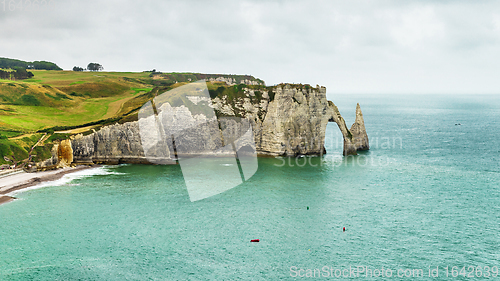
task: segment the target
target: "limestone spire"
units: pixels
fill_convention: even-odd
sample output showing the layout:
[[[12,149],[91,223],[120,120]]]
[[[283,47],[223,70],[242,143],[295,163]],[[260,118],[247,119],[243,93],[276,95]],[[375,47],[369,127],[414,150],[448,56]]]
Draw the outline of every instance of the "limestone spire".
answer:
[[[363,115],[360,106],[358,102],[356,109],[356,117],[355,121],[350,130],[346,127],[345,121],[342,117],[337,107],[333,102],[329,101],[329,106],[332,111],[329,121],[337,123],[338,126],[343,135],[344,143],[343,152],[344,156],[351,155],[356,155],[358,150],[369,150],[369,142],[364,123]]]
[[[369,142],[364,123],[363,115],[360,107],[359,103],[357,103],[356,112],[356,116],[354,124],[352,125],[350,130],[353,137],[353,141],[355,146],[357,150],[369,150]]]

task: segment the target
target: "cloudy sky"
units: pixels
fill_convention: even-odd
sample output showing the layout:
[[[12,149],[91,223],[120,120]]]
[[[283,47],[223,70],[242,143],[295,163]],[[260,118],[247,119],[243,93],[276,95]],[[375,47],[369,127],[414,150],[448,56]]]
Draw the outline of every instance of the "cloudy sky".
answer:
[[[251,74],[266,81],[268,85],[284,82],[318,84],[326,86],[329,94],[356,93],[500,93],[500,1],[300,1],[204,1],[198,0],[168,1],[149,1],[43,0],[40,7],[27,6],[28,0],[21,5],[19,0],[1,0],[0,6],[0,56],[28,60],[46,60],[55,62],[64,69],[70,69],[74,66],[85,66],[90,62],[100,62],[107,71],[140,71],[154,69],[162,71],[244,74]]]

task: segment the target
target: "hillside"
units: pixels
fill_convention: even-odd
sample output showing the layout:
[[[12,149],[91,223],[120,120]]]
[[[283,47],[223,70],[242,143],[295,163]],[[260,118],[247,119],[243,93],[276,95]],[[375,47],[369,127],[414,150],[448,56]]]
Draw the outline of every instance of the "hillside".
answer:
[[[0,80],[0,164],[13,163],[27,158],[31,149],[46,132],[52,138],[44,140],[33,149],[40,155],[49,156],[52,141],[57,139],[59,134],[51,135],[55,132],[61,133],[66,138],[67,134],[82,133],[86,134],[103,125],[119,122],[131,121],[137,119],[137,110],[146,102],[159,93],[193,81],[197,79],[205,79],[213,82],[208,85],[212,91],[219,89],[219,92],[231,93],[239,87],[235,84],[242,82],[255,85],[250,87],[263,87],[264,82],[251,76],[190,73],[128,72],[85,72],[42,70],[29,70],[34,74],[33,78],[21,80]],[[6,160],[4,156],[8,157],[11,161]]]

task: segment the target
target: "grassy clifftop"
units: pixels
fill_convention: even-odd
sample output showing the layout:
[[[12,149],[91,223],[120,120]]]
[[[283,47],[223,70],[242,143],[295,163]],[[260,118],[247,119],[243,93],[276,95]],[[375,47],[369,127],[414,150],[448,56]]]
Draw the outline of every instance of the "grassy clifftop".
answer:
[[[263,81],[247,75],[230,75],[193,73],[125,72],[85,72],[42,70],[29,70],[34,74],[33,78],[15,81],[11,80],[0,80],[0,164],[11,164],[22,159],[29,157],[29,152],[45,133],[49,133],[46,139],[34,148],[39,157],[50,155],[50,149],[52,142],[58,140],[48,138],[54,131],[65,134],[88,133],[101,126],[112,123],[130,121],[136,119],[138,109],[146,102],[162,91],[171,89],[199,79],[213,80],[209,87],[210,89],[227,88],[226,93],[230,93],[235,86],[230,86],[218,81],[232,79],[233,83],[239,83],[243,81],[263,85]],[[5,160],[5,156],[13,161]]]

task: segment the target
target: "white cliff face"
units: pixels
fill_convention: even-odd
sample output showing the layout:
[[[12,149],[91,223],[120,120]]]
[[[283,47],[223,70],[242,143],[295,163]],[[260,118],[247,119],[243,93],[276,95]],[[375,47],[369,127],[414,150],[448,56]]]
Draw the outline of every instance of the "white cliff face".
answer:
[[[285,84],[258,93],[251,89],[245,89],[245,97],[241,97],[229,102],[226,96],[213,98],[209,106],[215,109],[219,118],[197,114],[193,115],[186,107],[172,107],[167,102],[161,105],[159,115],[147,118],[161,118],[163,126],[159,131],[154,121],[141,124],[147,120],[112,125],[86,136],[76,136],[69,145],[72,151],[74,163],[107,163],[111,164],[122,163],[142,163],[165,164],[173,163],[177,156],[183,154],[213,154],[236,139],[230,132],[245,133],[249,122],[252,126],[255,143],[239,143],[237,147],[248,146],[254,147],[259,155],[282,156],[313,155],[321,155],[326,152],[324,146],[327,122],[336,122],[344,137],[344,155],[356,154],[358,150],[370,149],[360,105],[357,105],[355,122],[349,130],[334,103],[326,99],[326,87],[309,87]],[[249,121],[245,122],[237,122],[224,117],[239,117]],[[194,104],[207,101],[191,98]],[[56,160],[52,159],[45,164],[55,165]],[[152,126],[150,130],[139,130],[148,126]],[[175,134],[175,145],[172,138]],[[157,144],[163,142],[163,146]]]
[[[252,123],[257,151],[260,155],[286,156],[303,155],[320,155],[324,153],[324,143],[326,126],[331,115],[324,87],[296,87],[288,84],[277,86],[274,90],[274,99],[270,100],[268,91],[261,91],[262,99],[250,99],[256,96],[255,89],[244,89],[247,98],[238,98],[230,104],[225,98],[217,98],[213,99],[214,108],[225,116],[235,116],[248,119]]]
[[[257,82],[259,81],[254,81],[247,79],[243,79],[239,81],[238,81],[234,78],[228,77],[224,77],[220,76],[222,77],[212,78],[206,79],[207,81],[212,82],[223,82],[227,84],[225,85],[232,86],[237,84],[254,85],[262,85],[262,83]]]
[[[258,141],[258,146],[262,154],[277,155],[287,155],[285,156],[313,154],[319,155],[324,153],[324,142],[326,126],[329,118],[328,113],[328,103],[326,99],[326,88],[304,89],[298,89],[287,85],[282,88],[280,87],[276,88],[274,100],[269,102],[266,115],[262,123],[260,143]]]
[[[256,81],[252,81],[248,79],[243,79],[245,80],[241,80],[240,83],[240,84],[253,85],[260,85],[262,84]]]
[[[228,86],[236,85],[236,79],[228,77],[219,77],[215,78],[211,78],[207,79],[208,81],[213,82],[225,82]]]
[[[131,163],[150,163],[145,159],[139,132],[138,122],[131,122],[123,124],[118,124],[104,127],[100,130],[92,134],[86,136],[78,135],[71,141],[71,145],[73,152],[73,158],[75,163],[88,164],[103,163],[108,164]]]

